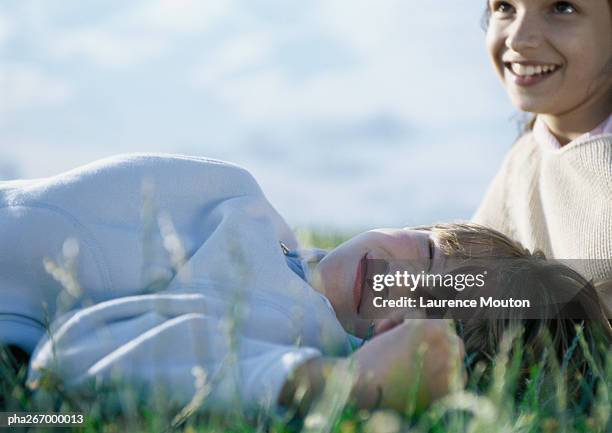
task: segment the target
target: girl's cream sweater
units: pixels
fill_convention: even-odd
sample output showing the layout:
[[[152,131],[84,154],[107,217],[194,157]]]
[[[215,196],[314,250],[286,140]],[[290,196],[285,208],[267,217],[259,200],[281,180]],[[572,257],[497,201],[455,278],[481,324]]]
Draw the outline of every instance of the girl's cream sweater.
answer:
[[[501,168],[489,188],[482,203],[472,220],[496,229],[518,241],[531,250],[540,249],[550,258],[561,259],[588,259],[577,262],[584,276],[595,280],[612,279],[612,134],[605,134],[591,138],[579,139],[559,149],[554,149],[541,145],[534,140],[532,133],[527,133],[518,140],[504,160]]]

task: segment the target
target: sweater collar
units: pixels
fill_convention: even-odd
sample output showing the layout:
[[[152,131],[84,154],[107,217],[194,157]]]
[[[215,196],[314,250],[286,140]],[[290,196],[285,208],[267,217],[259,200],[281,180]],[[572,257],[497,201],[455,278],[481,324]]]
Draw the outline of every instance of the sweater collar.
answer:
[[[543,120],[538,115],[533,128],[533,134],[536,141],[544,148],[550,150],[554,150],[561,149],[562,147],[556,138],[551,132]],[[578,141],[581,141],[593,138],[599,135],[612,133],[612,114],[594,129],[578,137],[567,144],[566,146]]]

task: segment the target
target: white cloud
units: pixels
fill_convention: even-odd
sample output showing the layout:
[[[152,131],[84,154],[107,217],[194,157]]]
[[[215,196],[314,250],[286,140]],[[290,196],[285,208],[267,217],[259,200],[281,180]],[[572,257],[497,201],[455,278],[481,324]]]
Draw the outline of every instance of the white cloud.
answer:
[[[0,14],[0,48],[14,35],[15,31],[14,27],[7,16]]]
[[[77,55],[83,56],[98,65],[107,67],[136,66],[161,57],[169,50],[181,35],[207,31],[229,11],[231,0],[209,0],[205,1],[189,0],[147,0],[122,8],[108,18],[88,27],[57,31],[50,48],[52,53],[61,57]]]
[[[275,39],[269,32],[263,30],[256,32],[246,32],[230,39],[226,42],[207,54],[206,59],[194,68],[192,75],[192,81],[198,86],[216,86],[230,77],[239,75],[250,68],[264,65],[272,60],[271,55],[275,45]]]
[[[163,0],[149,1],[143,3],[132,11],[130,15],[130,20],[137,24],[163,31],[168,31],[180,33],[206,31],[213,24],[229,12],[233,3],[229,0]]]
[[[393,49],[405,44],[403,37],[414,30],[414,25],[420,25],[417,21],[412,19],[412,10],[421,9],[424,2],[420,3],[418,8],[412,7],[411,3],[400,0],[390,0],[375,2],[363,0],[328,1],[320,0],[318,4],[316,18],[322,28],[329,34],[344,42],[349,47],[362,55],[368,56],[375,55],[379,57],[392,51],[396,53]],[[396,39],[391,38],[390,35],[397,35]]]
[[[8,63],[3,63],[0,69],[0,93],[2,96],[0,100],[0,112],[5,113],[34,108],[56,107],[66,102],[72,95],[72,90],[67,83],[57,78],[48,75],[34,66],[26,64]]]
[[[166,45],[164,40],[153,35],[147,35],[140,33],[114,33],[110,30],[99,28],[95,29],[79,29],[63,33],[56,39],[52,46],[53,53],[62,57],[81,55],[100,66],[113,67],[129,65],[137,65],[161,55]]]

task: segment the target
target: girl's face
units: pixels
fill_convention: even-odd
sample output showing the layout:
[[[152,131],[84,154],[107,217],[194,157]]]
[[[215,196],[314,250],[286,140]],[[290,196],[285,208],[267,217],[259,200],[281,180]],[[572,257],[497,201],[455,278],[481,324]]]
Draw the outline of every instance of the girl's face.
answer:
[[[612,19],[609,0],[576,0],[571,2],[544,0],[519,0],[499,1],[489,0],[490,18],[487,33],[487,46],[490,58],[514,105],[523,111],[560,117],[578,110],[593,110],[597,113],[610,111],[610,94],[612,75],[609,68],[612,57]]]
[[[440,262],[441,257],[429,231],[405,229],[378,229],[363,233],[347,241],[329,253],[316,267],[312,283],[313,287],[325,295],[332,305],[340,322],[346,330],[360,337],[365,336],[374,316],[383,319],[384,311],[376,310],[372,302],[373,297],[378,295],[366,285],[366,276],[375,273],[392,273],[405,270],[417,272],[430,270],[435,257],[436,263]],[[383,263],[388,265],[376,272],[372,269],[366,269]]]

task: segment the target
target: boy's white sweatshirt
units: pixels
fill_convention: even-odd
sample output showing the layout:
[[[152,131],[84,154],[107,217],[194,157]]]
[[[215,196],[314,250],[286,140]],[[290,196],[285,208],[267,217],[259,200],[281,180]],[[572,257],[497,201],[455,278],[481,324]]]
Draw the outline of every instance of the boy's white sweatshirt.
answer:
[[[196,375],[205,371],[206,385],[212,387],[204,406],[218,410],[235,409],[238,397],[245,410],[274,407],[282,386],[290,372],[303,361],[324,354],[337,355],[349,352],[348,338],[326,299],[288,268],[278,241],[292,247],[298,246],[290,229],[268,202],[254,179],[245,169],[226,163],[200,158],[164,155],[136,154],[109,158],[45,179],[0,182],[0,343],[17,345],[32,353],[28,382],[34,387],[45,369],[58,375],[69,389],[80,390],[96,380],[99,384],[113,380],[150,389],[153,384],[166,386],[168,399],[184,405],[198,392]],[[67,271],[78,248],[73,268],[75,279]]]

